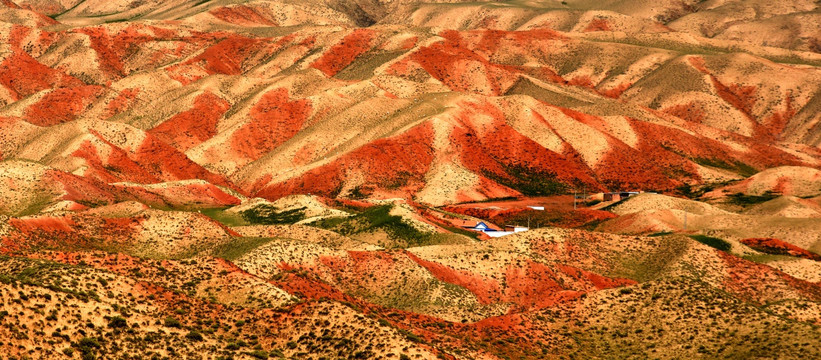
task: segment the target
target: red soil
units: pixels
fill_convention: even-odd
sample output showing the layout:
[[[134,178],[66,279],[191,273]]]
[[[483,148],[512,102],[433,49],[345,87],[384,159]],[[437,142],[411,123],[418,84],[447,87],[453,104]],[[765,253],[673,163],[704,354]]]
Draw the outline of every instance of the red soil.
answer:
[[[723,284],[725,289],[746,300],[759,304],[763,304],[790,298],[794,298],[793,291],[797,291],[803,297],[811,301],[821,301],[821,284],[800,280],[766,265],[756,263],[742,259],[722,251],[716,250],[717,255],[726,263],[727,271]],[[762,293],[761,289],[769,289]]]
[[[388,71],[401,76],[407,75],[411,62],[415,63],[431,75],[455,91],[478,93],[488,95],[500,95],[517,81],[521,73],[526,73],[532,76],[550,81],[563,82],[551,69],[542,68],[538,69],[492,63],[497,50],[501,48],[514,53],[537,52],[541,54],[554,45],[550,41],[566,39],[550,29],[537,29],[526,31],[481,30],[465,32],[447,30],[438,34],[446,40],[420,48],[404,60],[394,64]],[[477,83],[476,76],[485,78]]]
[[[215,73],[231,75],[237,75],[242,73],[244,63],[249,58],[257,51],[259,47],[265,40],[263,39],[253,39],[236,35],[232,35],[219,42],[215,45],[209,47],[199,55],[186,62],[186,64],[198,64],[210,73]]]
[[[99,133],[93,132],[91,133],[109,146],[110,154],[105,160],[101,158],[97,149],[89,139],[85,141],[71,155],[75,157],[85,159],[87,168],[85,172],[84,176],[96,179],[104,183],[120,182],[125,181],[143,183],[150,183],[159,182],[159,178],[149,172],[132,159],[130,158],[128,153],[108,142]]]
[[[615,87],[609,89],[598,91],[601,95],[608,97],[616,99],[620,97],[624,92],[632,86],[632,83],[628,82],[626,83],[622,83]]]
[[[370,49],[376,33],[372,30],[368,29],[357,29],[347,35],[337,44],[333,46],[318,59],[311,66],[323,72],[326,76],[330,77],[335,75],[340,71],[352,63],[356,58]]]
[[[754,86],[745,86],[737,84],[731,84],[728,86],[719,81],[716,77],[711,75],[711,79],[718,95],[737,109],[743,112],[748,118],[753,119],[752,110],[757,98],[757,94],[758,88]]]
[[[459,40],[452,37],[446,41],[435,43],[429,46],[420,48],[409,57],[416,62],[427,72],[453,90],[461,92],[474,92],[489,95],[501,95],[502,91],[501,78],[505,77],[510,78],[510,74],[506,73],[501,67],[495,66],[479,55],[462,45]],[[476,83],[471,79],[475,76],[463,67],[469,63],[481,67],[481,72],[490,88],[476,88]],[[442,36],[454,34],[458,36],[458,32],[446,32]]]
[[[101,158],[98,151],[90,141],[86,141],[72,155],[86,160],[88,167],[86,176],[98,179],[105,183],[124,181],[142,183],[152,183],[192,179],[201,179],[216,185],[224,186],[237,190],[234,186],[223,177],[210,172],[201,166],[195,163],[176,149],[149,134],[138,148],[132,151],[123,150],[107,140],[98,132],[90,130],[93,135],[110,147],[110,156],[106,159]]]
[[[793,186],[791,177],[783,176],[776,179],[776,185],[774,186],[772,192],[780,194],[792,194],[792,188]]]
[[[686,104],[675,105],[662,110],[664,112],[682,119],[691,122],[698,123],[702,123],[705,117],[705,113],[695,102],[690,102]]]
[[[402,176],[409,179],[405,191],[412,194],[423,186],[421,180],[427,172],[433,159],[433,150],[431,146],[433,132],[430,123],[425,123],[394,137],[379,139],[361,147],[324,166],[309,171],[299,177],[280,183],[271,184],[258,191],[255,196],[276,199],[290,194],[307,193],[316,194],[332,198],[337,196],[348,173],[363,173],[365,182],[380,187],[390,186],[391,181]]]
[[[705,61],[702,57],[694,56],[690,56],[688,60],[689,63],[697,70],[702,73],[710,75],[710,71],[707,69]]]
[[[414,36],[404,40],[400,46],[400,48],[405,50],[409,50],[415,47],[418,41],[418,37]]]
[[[261,25],[268,26],[279,26],[276,22],[272,21],[261,15],[257,9],[246,6],[239,5],[237,6],[213,8],[209,13],[219,19],[229,23],[244,26],[257,26]]]
[[[797,111],[793,106],[793,97],[791,89],[785,97],[785,105],[783,111],[774,111],[772,115],[764,121],[763,126],[756,126],[754,137],[760,139],[764,139],[773,141],[778,140],[789,122],[790,119],[796,115]]]
[[[49,92],[42,97],[38,102],[29,106],[26,110],[24,119],[28,122],[40,126],[50,126],[74,120],[79,115],[83,112],[100,93],[103,88],[95,85],[88,85],[84,86],[69,88],[59,88]]]
[[[587,209],[568,210],[548,208],[543,211],[528,209],[516,209],[504,210],[482,209],[459,207],[447,207],[445,210],[483,219],[487,219],[494,223],[506,225],[512,225],[525,226],[530,221],[531,226],[538,227],[551,226],[569,228],[577,228],[591,223],[618,217],[614,214],[606,211]]]
[[[460,151],[461,161],[467,168],[478,174],[493,175],[516,182],[515,177],[508,173],[512,167],[525,168],[532,173],[553,174],[556,180],[563,183],[574,182],[578,185],[586,184],[590,190],[599,189],[598,183],[592,178],[589,168],[584,164],[579,155],[570,149],[561,155],[549,150],[527,137],[519,133],[507,124],[504,115],[500,109],[488,102],[476,103],[466,103],[460,104],[461,113],[456,117],[462,126],[454,128],[450,136],[450,143]],[[478,116],[490,116],[495,120],[484,134],[477,134],[472,120]],[[547,124],[545,119],[540,120]]]
[[[606,31],[610,31],[611,29],[606,19],[600,18],[594,18],[583,31],[584,32]]]
[[[133,218],[110,219],[69,216],[55,217],[43,216],[35,218],[11,218],[8,223],[17,230],[7,238],[16,242],[15,246],[12,251],[23,251],[33,248],[55,248],[59,249],[92,248],[103,246],[112,246],[126,242],[133,238],[134,232],[141,220]]]
[[[590,272],[568,265],[556,264],[557,273],[549,266],[527,259],[525,266],[509,266],[506,273],[506,280],[507,288],[505,292],[508,301],[512,301],[524,309],[542,308],[553,306],[558,303],[573,299],[588,291],[632,285],[638,282],[629,279],[611,278]]]
[[[611,278],[568,265],[561,265],[561,264],[556,267],[563,273],[572,277],[577,280],[588,282],[597,290],[634,285],[638,283],[635,280],[623,278]]]
[[[758,88],[754,86],[747,86],[736,84],[725,85],[715,76],[709,71],[703,58],[694,56],[690,56],[689,62],[695,69],[704,74],[709,75],[717,94],[724,100],[745,114],[749,119],[753,119],[752,110],[756,101]]]
[[[634,149],[615,139],[610,139],[611,151],[606,154],[595,170],[602,183],[612,189],[623,190],[641,184],[643,189],[667,190],[678,186],[681,180],[689,179],[700,180],[694,165],[684,157],[719,160],[732,165],[737,159],[757,155],[754,163],[761,162],[761,153],[737,153],[726,145],[718,141],[689,134],[681,130],[656,124],[630,119],[631,126],[640,137],[638,147]],[[755,146],[750,140],[738,137],[739,141]],[[770,151],[768,146],[761,146],[762,150]],[[787,155],[778,150],[780,156]],[[775,161],[765,161],[769,163],[778,163]]]
[[[551,268],[545,265],[528,259],[524,266],[519,266],[509,265],[506,271],[505,277],[507,286],[505,290],[505,296],[506,300],[514,302],[523,309],[542,308],[552,306],[559,302],[575,298],[581,295],[582,291],[566,291],[566,287],[556,282],[559,277]]]
[[[239,156],[247,160],[254,160],[274,149],[298,133],[309,116],[312,110],[310,101],[306,99],[290,101],[287,89],[281,88],[265,93],[249,112],[252,120],[232,134],[230,142],[231,149]]]
[[[74,31],[88,35],[91,42],[91,47],[97,54],[101,68],[114,77],[121,77],[127,75],[132,69],[127,69],[124,61],[128,56],[130,51],[132,51],[142,44],[149,42],[162,40],[163,34],[167,39],[175,34],[167,30],[139,25],[132,25],[117,32],[113,35],[109,33],[109,28],[104,26],[80,28]]]
[[[571,79],[567,81],[569,85],[585,87],[587,88],[591,88],[591,89],[595,87],[595,85],[592,80],[589,76],[576,76]]]
[[[106,109],[106,115],[103,117],[108,118],[118,114],[128,109],[134,102],[140,92],[140,88],[129,88],[123,90],[113,99],[107,104]]]
[[[149,131],[153,135],[183,152],[211,138],[217,134],[217,124],[221,117],[231,106],[228,102],[214,94],[206,91],[198,96],[194,101],[193,107],[170,118]]]
[[[193,206],[218,207],[239,205],[242,201],[234,196],[211,184],[188,184],[164,188],[142,189],[137,186],[114,185],[115,187],[125,193],[131,194],[136,198],[140,199],[143,203],[182,207]]]
[[[821,255],[814,253],[778,239],[770,238],[750,238],[741,240],[742,243],[749,246],[754,249],[766,253],[780,255],[786,255],[804,258],[817,261],[821,261]]]
[[[133,161],[139,164],[151,174],[166,181],[193,179],[201,179],[216,185],[225,186],[237,190],[228,180],[221,176],[212,173],[194,162],[171,146],[159,140],[152,135],[148,135],[140,146],[131,157]]]
[[[81,81],[58,70],[53,69],[42,64],[25,52],[20,49],[12,49],[13,53],[7,57],[0,64],[0,84],[11,90],[15,100],[28,96],[40,91],[54,87],[76,87],[84,85]],[[26,76],[19,76],[19,74],[26,74]]]
[[[286,275],[275,281],[270,281],[270,283],[291,294],[304,298],[317,300],[322,298],[338,301],[349,301],[354,300],[339,290],[332,286],[319,280],[310,278],[292,273],[284,273]]]
[[[73,231],[76,224],[71,218],[67,217],[56,218],[50,217],[43,217],[39,218],[31,218],[25,219],[13,218],[9,220],[9,224],[22,233],[69,233]]]
[[[113,193],[111,187],[105,184],[95,182],[94,180],[56,170],[49,170],[44,177],[45,183],[60,184],[65,195],[60,199],[65,200],[69,200],[82,203],[105,204],[110,204],[116,201],[118,194]]]
[[[502,299],[502,291],[499,284],[496,280],[484,278],[480,276],[463,271],[458,271],[438,263],[422,259],[407,251],[406,255],[418,264],[426,269],[435,277],[441,281],[460,286],[465,288],[475,295],[477,299],[480,303],[485,305],[497,302]]]

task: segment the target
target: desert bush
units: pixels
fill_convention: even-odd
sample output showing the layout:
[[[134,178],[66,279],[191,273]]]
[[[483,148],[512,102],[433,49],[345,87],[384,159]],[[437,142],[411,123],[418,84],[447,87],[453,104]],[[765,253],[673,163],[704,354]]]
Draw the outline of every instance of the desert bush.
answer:
[[[181,328],[182,324],[176,319],[172,317],[166,317],[164,320],[164,325],[167,327]]]
[[[203,341],[204,339],[202,335],[202,334],[197,331],[191,331],[185,335],[186,339],[193,341]]]
[[[251,352],[246,352],[246,354],[254,358],[259,359],[268,359],[270,355],[266,352],[262,350],[256,350]]]
[[[109,320],[108,327],[115,328],[122,328],[127,327],[127,323],[126,319],[120,316],[114,316]]]

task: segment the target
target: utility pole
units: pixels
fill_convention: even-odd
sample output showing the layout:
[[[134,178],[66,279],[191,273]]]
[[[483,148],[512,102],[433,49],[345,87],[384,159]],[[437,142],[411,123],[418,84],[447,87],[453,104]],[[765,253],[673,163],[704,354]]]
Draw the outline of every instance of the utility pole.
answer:
[[[577,191],[578,190],[574,189],[574,210],[578,209],[577,208],[577,202],[576,204],[577,196]]]

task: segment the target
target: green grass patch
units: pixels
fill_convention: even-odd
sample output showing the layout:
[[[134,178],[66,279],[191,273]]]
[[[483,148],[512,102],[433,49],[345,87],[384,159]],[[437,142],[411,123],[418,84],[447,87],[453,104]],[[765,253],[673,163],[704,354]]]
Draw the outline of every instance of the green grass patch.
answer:
[[[372,77],[376,68],[398,57],[407,51],[402,50],[397,51],[371,51],[361,55],[351,64],[346,67],[333,77],[344,80],[363,80]]]
[[[201,213],[222,224],[230,227],[251,225],[251,223],[247,220],[240,214],[233,212],[227,212],[225,208],[209,208],[205,209],[200,209]]]
[[[722,239],[708,236],[704,235],[690,235],[689,237],[701,243],[714,248],[725,252],[729,251],[732,247],[730,243]]]
[[[281,211],[273,205],[260,205],[253,208],[240,212],[240,214],[244,220],[252,224],[272,225],[281,224],[292,224],[305,219],[304,213],[305,207]]]
[[[420,231],[405,221],[399,216],[391,215],[390,212],[392,205],[383,205],[369,208],[354,216],[347,218],[338,218],[324,219],[313,223],[310,225],[334,231],[347,236],[363,233],[379,231],[384,231],[393,240],[398,240],[404,242],[409,247],[427,244],[432,238],[432,234],[427,233]]]

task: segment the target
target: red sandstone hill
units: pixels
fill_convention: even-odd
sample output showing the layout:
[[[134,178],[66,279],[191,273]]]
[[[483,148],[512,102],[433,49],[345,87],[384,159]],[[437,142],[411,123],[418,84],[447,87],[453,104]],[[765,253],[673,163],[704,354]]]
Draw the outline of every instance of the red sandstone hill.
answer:
[[[818,96],[821,56],[812,52],[813,35],[799,25],[797,44],[744,42],[746,31],[760,23],[802,23],[811,4],[750,5],[763,15],[727,26],[730,6],[671,2],[650,11],[634,1],[591,7],[586,2],[515,4],[453,4],[364,1],[331,3],[262,1],[227,6],[209,2],[7,1],[0,13],[3,49],[0,64],[0,158],[34,161],[99,187],[122,182],[141,184],[197,179],[249,195],[273,199],[295,193],[313,193],[333,197],[404,197],[435,205],[497,197],[547,194],[584,186],[592,190],[641,189],[672,190],[686,183],[709,183],[779,165],[819,167]]]
[[[600,358],[819,358],[821,306],[821,221],[817,216],[821,162],[821,44],[818,3],[813,1],[614,0],[610,1],[312,0],[199,1],[195,0],[0,0],[0,352],[12,358],[214,358],[485,359]],[[453,226],[457,219],[486,220],[503,225],[533,224],[537,229],[493,239]],[[569,198],[576,188],[589,193],[619,190],[654,190],[617,204]],[[543,212],[524,205],[547,205]]]

